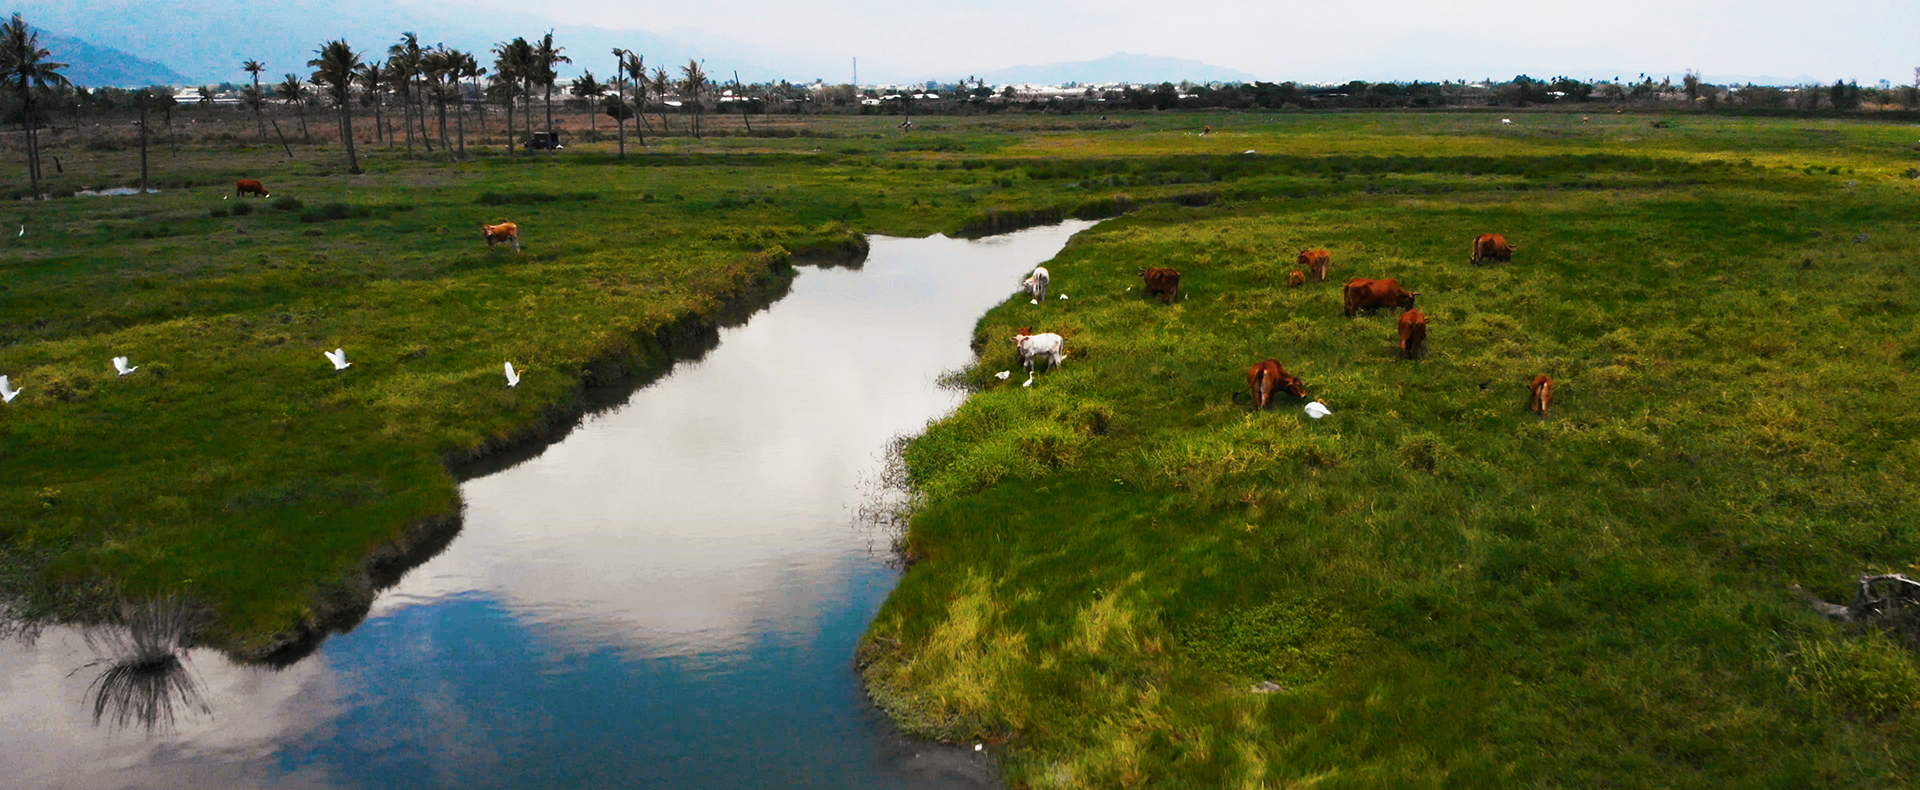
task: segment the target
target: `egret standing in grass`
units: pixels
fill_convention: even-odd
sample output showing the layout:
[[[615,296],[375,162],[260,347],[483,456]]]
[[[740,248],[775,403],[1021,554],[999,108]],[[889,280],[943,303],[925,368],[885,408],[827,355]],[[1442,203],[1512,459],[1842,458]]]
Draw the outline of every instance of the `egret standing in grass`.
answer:
[[[128,366],[129,358],[123,356],[112,358],[113,365],[119,376],[123,377],[137,370],[139,366]]]
[[[344,350],[340,348],[336,348],[333,352],[322,352],[334,366],[335,370],[344,370],[352,364],[347,362]]]
[[[520,381],[520,377],[516,372],[510,360],[504,364],[505,374],[509,388],[515,388]]]
[[[0,374],[0,402],[9,403],[15,399],[23,391],[11,389],[8,377]]]

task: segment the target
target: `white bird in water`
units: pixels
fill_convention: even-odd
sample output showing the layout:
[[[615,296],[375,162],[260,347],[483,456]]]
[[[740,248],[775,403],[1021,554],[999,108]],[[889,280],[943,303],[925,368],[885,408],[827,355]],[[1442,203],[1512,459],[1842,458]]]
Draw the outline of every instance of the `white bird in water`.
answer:
[[[1324,404],[1318,401],[1314,401],[1306,405],[1305,412],[1311,417],[1315,419],[1319,419],[1329,415],[1331,412]]]
[[[996,378],[1003,381],[1008,379],[1010,376],[1010,370],[1006,371],[1001,371],[995,375]]]
[[[137,370],[139,366],[128,366],[129,357],[115,357],[111,360],[119,376],[125,376]]]
[[[23,390],[15,390],[11,388],[8,377],[0,374],[0,402],[11,403]]]
[[[506,362],[504,368],[509,388],[517,387],[520,380],[520,376],[515,371],[510,361]]]
[[[347,362],[345,353],[343,349],[337,348],[331,352],[322,352],[326,357],[334,366],[335,370],[343,370],[352,364]]]

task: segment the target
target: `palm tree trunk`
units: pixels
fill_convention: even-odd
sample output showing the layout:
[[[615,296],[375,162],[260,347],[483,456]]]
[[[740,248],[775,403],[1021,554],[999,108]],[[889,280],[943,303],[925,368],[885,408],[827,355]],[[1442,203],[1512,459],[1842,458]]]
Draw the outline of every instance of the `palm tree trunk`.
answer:
[[[431,137],[425,125],[425,104],[426,98],[423,91],[416,95],[419,105],[416,109],[416,119],[419,125],[420,136],[427,153],[431,155],[433,151]]]
[[[377,93],[374,97],[375,126],[376,138],[375,143],[385,142],[382,113],[381,110],[382,99]]]
[[[350,101],[340,101],[342,136],[345,142],[349,163],[349,174],[359,174],[363,172],[357,162],[357,154],[353,137],[352,119],[350,112]]]
[[[505,126],[503,130],[503,141],[505,143],[510,159],[516,155],[515,146],[511,138],[514,132],[513,113],[514,97],[509,93],[504,103],[506,115],[505,120]]]
[[[447,153],[450,161],[458,161],[448,137],[446,102],[443,95],[437,102],[439,130],[443,151]]]
[[[296,99],[295,104],[298,115],[302,128],[303,144],[311,146],[312,140],[304,114],[304,102]]]
[[[407,148],[407,158],[411,161],[414,157],[414,138],[412,120],[413,103],[410,94],[410,87],[402,90],[401,95],[403,106],[403,128],[406,134]]]
[[[465,159],[464,124],[465,106],[464,95],[457,95],[456,100],[460,102],[457,106],[456,127],[458,137],[459,153],[459,159]]]
[[[550,141],[553,136],[553,131],[552,108],[551,95],[553,87],[553,82],[548,82],[545,87],[546,128]]]
[[[148,161],[149,131],[147,102],[144,94],[139,101],[140,113],[141,176],[140,194],[145,195],[148,189],[149,175]]]
[[[31,191],[35,200],[41,199],[40,175],[37,151],[37,136],[33,127],[30,94],[24,94],[28,111],[23,114],[23,135],[27,143],[28,151],[28,161]]]

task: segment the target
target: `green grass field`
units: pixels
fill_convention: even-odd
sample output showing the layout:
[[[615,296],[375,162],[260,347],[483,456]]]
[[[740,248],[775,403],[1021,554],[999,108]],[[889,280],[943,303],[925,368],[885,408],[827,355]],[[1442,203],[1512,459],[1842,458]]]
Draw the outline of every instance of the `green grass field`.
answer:
[[[1911,786],[1920,770],[1920,667],[1892,640],[1841,632],[1787,594],[1791,583],[1843,601],[1860,572],[1915,570],[1916,330],[1914,131],[1899,125],[1809,119],[1615,115],[1354,113],[923,119],[905,136],[883,119],[809,119],[811,137],[671,139],[622,163],[601,143],[557,157],[409,165],[381,151],[353,178],[333,151],[193,147],[157,160],[162,195],[13,204],[0,217],[29,229],[0,250],[0,370],[27,392],[0,413],[0,586],[38,612],[84,613],[115,597],[184,591],[218,612],[218,643],[245,651],[303,620],[378,545],[458,505],[447,460],[566,411],[606,362],[657,365],[656,331],[778,287],[784,252],[833,247],[853,233],[983,232],[1051,216],[1128,214],[1082,234],[1049,266],[1058,300],[1038,309],[1013,296],[980,321],[974,396],[906,451],[921,498],[903,546],[915,563],[861,647],[872,695],[914,733],[998,744],[1014,787]],[[1339,281],[1392,276],[1416,291],[1432,325],[1426,359],[1398,361],[1392,311],[1343,319]],[[1229,402],[1250,363],[1276,357],[1335,412],[1312,422],[1292,397],[1257,415]],[[1008,334],[1024,324],[1067,335],[1070,358],[1028,390],[992,378],[1015,364]],[[235,177],[256,177],[303,206],[232,215]],[[1503,232],[1520,250],[1509,265],[1469,267],[1467,241],[1483,231]],[[1184,299],[1170,308],[1144,299],[1137,269],[1180,268]],[[90,186],[126,183],[130,152],[67,161]],[[1333,250],[1331,281],[1286,288],[1297,249]],[[486,251],[474,224],[517,221],[527,252]],[[1526,413],[1524,382],[1543,372],[1560,387],[1547,420]],[[339,345],[355,366],[336,375],[319,352]],[[121,354],[143,369],[116,380],[107,360]],[[504,388],[505,360],[525,371],[518,390]]]

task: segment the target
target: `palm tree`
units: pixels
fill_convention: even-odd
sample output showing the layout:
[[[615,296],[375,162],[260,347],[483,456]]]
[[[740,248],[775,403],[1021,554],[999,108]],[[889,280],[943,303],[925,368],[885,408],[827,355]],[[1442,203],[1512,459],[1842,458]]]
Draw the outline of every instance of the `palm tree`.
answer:
[[[21,14],[16,12],[8,23],[0,26],[0,79],[18,92],[24,112],[22,118],[28,149],[29,174],[33,197],[42,198],[40,185],[42,178],[38,144],[37,121],[34,111],[34,93],[70,83],[59,71],[68,65],[49,61],[50,51],[39,47],[36,32],[29,27]]]
[[[661,106],[659,112],[663,125],[662,134],[670,134],[670,127],[666,112],[665,97],[671,94],[674,84],[664,67],[656,67],[651,83],[652,91],[661,98]]]
[[[290,73],[285,75],[284,81],[275,86],[276,91],[280,92],[286,102],[292,104],[298,112],[301,124],[304,144],[312,145],[311,137],[304,116],[304,107],[308,97],[304,83],[295,75]]]
[[[426,131],[420,93],[414,85],[422,70],[423,53],[416,33],[406,32],[397,43],[390,46],[388,52],[389,82],[401,86],[402,98],[406,108],[403,120],[408,133],[409,151],[408,157],[412,159],[412,145],[415,119],[418,118],[419,134],[429,154],[433,150]]]
[[[526,44],[524,39],[517,39],[513,42],[501,42],[496,44],[492,50],[496,56],[494,67],[494,89],[504,105],[506,114],[506,127],[503,137],[510,157],[515,155],[515,146],[512,140],[513,132],[513,111],[516,88],[519,82],[519,64],[516,53],[518,45]]]
[[[372,106],[376,117],[376,141],[385,140],[392,147],[391,137],[385,134],[382,107],[384,100],[384,90],[387,84],[384,78],[385,63],[381,61],[369,61],[361,64],[354,75],[357,83]]]
[[[635,104],[639,125],[636,125],[636,133],[639,137],[639,143],[643,149],[645,145],[644,134],[641,130],[643,125],[650,131],[650,125],[644,114],[649,84],[643,57],[628,51],[623,66],[630,77],[635,93]]]
[[[421,61],[422,76],[429,96],[435,104],[440,138],[442,148],[452,161],[454,156],[447,132],[447,104],[451,96],[451,83],[454,64],[449,50],[442,44],[423,53]]]
[[[456,125],[459,143],[459,158],[465,158],[464,132],[465,92],[462,81],[469,78],[476,79],[484,72],[472,54],[457,49],[448,51],[451,65],[450,75],[454,82],[454,97],[457,102],[458,112],[456,118]]]
[[[625,58],[629,51],[618,47],[612,48],[611,53],[616,59],[615,77],[611,87],[613,95],[606,104],[608,114],[616,120],[618,127],[618,151],[621,158],[625,157],[625,120],[629,111],[625,103]]]
[[[531,139],[531,87],[535,84],[538,72],[536,48],[521,36],[508,44],[511,63],[511,71],[520,84],[519,93],[523,102],[522,107],[523,130],[527,137]]]
[[[539,82],[545,87],[546,123],[549,139],[553,138],[552,104],[551,97],[558,75],[555,67],[561,63],[572,63],[571,58],[561,54],[564,48],[554,46],[552,29],[541,40],[534,50],[535,72]]]
[[[701,137],[701,113],[703,109],[700,103],[700,95],[706,88],[708,84],[707,76],[698,61],[690,58],[689,62],[680,68],[684,78],[681,82],[682,93],[694,111],[693,130],[695,138]]]
[[[203,85],[198,88],[198,103],[202,105],[209,114],[214,105],[214,92],[211,86],[207,86]]]
[[[252,93],[245,97],[247,102],[254,110],[261,140],[266,141],[264,132],[265,124],[262,114],[262,107],[264,96],[260,82],[260,75],[266,68],[264,63],[256,60],[248,60],[243,63],[243,69],[252,76],[253,84]]]
[[[404,61],[404,56],[390,56],[386,62],[383,77],[388,86],[397,89],[403,110],[402,129],[406,136],[408,160],[413,158],[414,139],[412,122],[411,81],[411,72]]]
[[[360,174],[354,142],[351,114],[352,87],[358,70],[364,65],[343,38],[326,43],[316,51],[317,57],[308,61],[308,66],[315,68],[312,77],[314,82],[325,85],[340,114],[339,122],[349,161],[349,174]]]
[[[584,104],[587,109],[590,122],[590,132],[597,132],[595,107],[599,103],[597,99],[607,93],[607,86],[598,82],[590,70],[583,72],[582,76],[574,81],[570,87],[569,93],[585,100]]]

